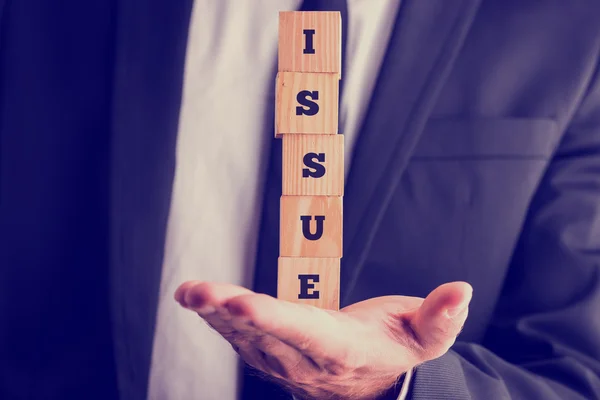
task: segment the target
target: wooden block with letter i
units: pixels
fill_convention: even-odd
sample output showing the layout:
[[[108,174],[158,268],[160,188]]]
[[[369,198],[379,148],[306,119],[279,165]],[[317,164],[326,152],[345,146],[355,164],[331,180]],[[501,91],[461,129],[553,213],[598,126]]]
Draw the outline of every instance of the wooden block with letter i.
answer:
[[[280,257],[334,258],[342,258],[342,225],[343,221],[342,208],[342,197],[334,196],[282,196],[280,200]]]
[[[279,12],[279,36],[278,71],[285,71],[327,73],[334,73],[341,79],[341,14],[337,12]]]
[[[278,72],[276,80],[275,123],[275,136],[280,137],[284,134],[336,134],[338,130],[338,109],[339,81],[336,75],[332,74],[305,73],[293,72]]]
[[[344,184],[344,135],[283,135],[282,191],[284,196],[295,195],[343,196]]]
[[[280,257],[278,269],[278,298],[288,301],[315,306],[321,308],[333,310],[339,310],[340,258],[294,258]]]

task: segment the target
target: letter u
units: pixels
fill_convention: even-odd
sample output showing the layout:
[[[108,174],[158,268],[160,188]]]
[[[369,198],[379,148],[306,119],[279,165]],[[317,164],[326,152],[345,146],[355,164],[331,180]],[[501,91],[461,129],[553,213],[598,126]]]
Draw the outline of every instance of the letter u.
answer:
[[[300,218],[302,222],[302,231],[304,236],[307,240],[311,240],[313,241],[318,240],[322,237],[323,233],[323,228],[325,216],[315,216],[316,224],[316,229],[315,234],[311,233],[310,224],[312,217],[310,216],[301,216]]]

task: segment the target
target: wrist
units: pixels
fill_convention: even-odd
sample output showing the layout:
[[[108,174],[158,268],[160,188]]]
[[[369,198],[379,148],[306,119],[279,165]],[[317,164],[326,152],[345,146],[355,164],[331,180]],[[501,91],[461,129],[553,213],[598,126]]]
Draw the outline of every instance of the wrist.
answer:
[[[397,400],[400,393],[403,387],[407,373],[403,373],[398,376],[394,376],[387,380],[378,380],[370,386],[370,390],[364,387],[358,390],[354,396],[344,397],[344,399],[359,400]]]

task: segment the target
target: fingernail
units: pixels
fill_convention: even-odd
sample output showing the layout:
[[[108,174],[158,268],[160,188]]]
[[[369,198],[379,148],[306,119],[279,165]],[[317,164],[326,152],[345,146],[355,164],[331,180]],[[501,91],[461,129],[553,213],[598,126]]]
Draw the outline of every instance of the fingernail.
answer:
[[[188,304],[184,301],[186,300],[182,298],[178,300],[177,300],[180,305],[181,306],[185,308],[188,308]]]
[[[446,310],[446,316],[449,318],[453,318],[459,315],[463,312],[468,308],[468,304],[467,306],[462,306],[449,309]]]
[[[178,288],[174,294],[174,298],[182,307],[187,308],[188,305],[186,301],[185,300],[185,292],[181,287],[179,288]]]
[[[198,308],[195,309],[195,310],[200,316],[204,316],[209,315],[215,313],[216,310],[215,307],[209,305],[205,305],[205,306]]]
[[[446,314],[448,318],[453,318],[461,314],[467,310],[469,306],[472,296],[472,290],[459,305],[453,308],[449,308],[446,310]]]

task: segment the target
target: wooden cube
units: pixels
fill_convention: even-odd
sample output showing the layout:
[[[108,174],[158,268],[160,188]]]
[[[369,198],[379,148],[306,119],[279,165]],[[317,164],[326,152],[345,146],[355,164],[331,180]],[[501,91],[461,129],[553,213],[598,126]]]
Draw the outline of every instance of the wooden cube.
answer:
[[[280,200],[280,256],[285,257],[331,258],[342,258],[342,253],[343,220],[342,205],[342,197],[334,196],[282,196]]]
[[[280,257],[278,269],[278,298],[287,301],[304,304],[326,309],[335,310],[339,309],[340,263],[340,258],[292,258]]]
[[[343,196],[344,184],[344,135],[283,135],[282,184],[283,195],[309,195],[332,196]]]
[[[337,12],[279,12],[279,38],[278,71],[334,73],[341,79],[341,45],[342,41],[341,34],[341,14]]]
[[[282,134],[336,134],[338,130],[338,111],[339,81],[335,74],[324,74],[289,72],[278,72],[276,82],[275,127],[275,135],[280,138]]]

